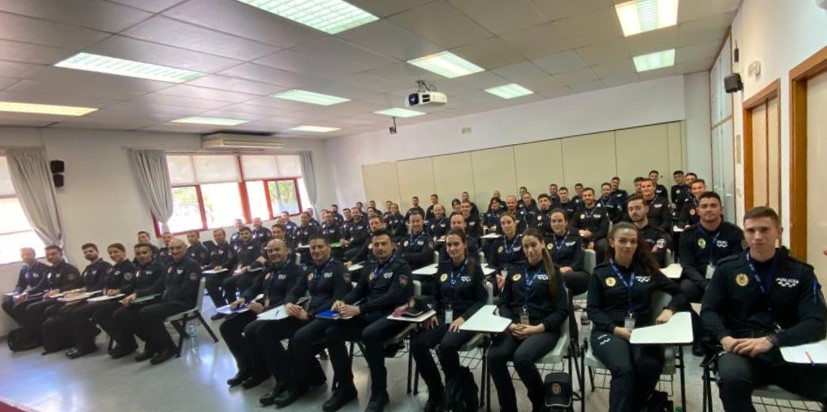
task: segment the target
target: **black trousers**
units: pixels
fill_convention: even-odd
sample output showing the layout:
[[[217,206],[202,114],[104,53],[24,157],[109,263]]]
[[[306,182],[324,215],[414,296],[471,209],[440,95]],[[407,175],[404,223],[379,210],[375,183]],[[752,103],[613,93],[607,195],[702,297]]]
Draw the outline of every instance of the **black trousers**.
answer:
[[[260,272],[256,273],[247,273],[240,275],[228,276],[222,281],[221,286],[224,293],[224,297],[227,303],[231,303],[237,299],[237,293],[242,293],[247,289],[252,286],[255,280],[255,277],[260,275]],[[223,306],[225,303],[220,306]]]
[[[705,289],[697,283],[689,279],[683,278],[679,282],[682,291],[688,302],[685,309],[691,314],[693,331],[693,336],[695,336],[696,342],[700,341],[705,335],[705,334],[699,314],[693,310],[690,303],[701,303],[702,301]]]
[[[271,375],[275,378],[277,383],[288,383],[292,369],[292,358],[282,345],[281,341],[292,337],[295,332],[310,322],[291,317],[280,320],[271,320],[259,321],[255,313],[250,311],[233,315],[224,321],[219,328],[221,335],[234,357],[239,371],[245,371],[257,376]]]
[[[820,403],[827,409],[827,366],[823,365],[813,366],[805,364],[796,364],[785,362],[776,348],[768,353],[752,358],[731,353],[724,353],[718,360],[718,382],[720,390],[720,397],[725,410],[741,412],[755,410],[752,404],[751,396],[754,387],[770,384],[776,385],[790,392]]]
[[[442,394],[444,388],[440,377],[439,370],[430,352],[431,349],[438,346],[437,353],[445,378],[446,383],[454,376],[460,365],[458,350],[474,336],[473,332],[462,331],[458,332],[449,332],[449,325],[444,323],[444,319],[438,319],[439,323],[432,329],[423,331],[416,336],[411,343],[411,354],[415,360],[420,374],[428,387],[430,394]]]
[[[95,346],[95,325],[92,319],[98,316],[98,312],[102,312],[99,316],[111,318],[113,313],[122,306],[117,300],[88,303],[70,312],[69,320],[74,338],[75,346],[82,349],[89,349]],[[111,333],[111,324],[105,326],[101,325],[108,334]]]
[[[31,336],[40,341],[42,340],[42,336],[41,332],[43,323],[48,318],[47,311],[48,309],[50,315],[59,313],[59,309],[63,307],[65,304],[54,299],[45,299],[29,304],[27,302],[20,306],[26,305],[24,314],[22,315],[23,327],[31,333]]]
[[[559,337],[559,333],[555,331],[549,331],[533,335],[523,340],[516,339],[509,331],[505,331],[496,340],[488,353],[489,368],[492,379],[497,390],[501,411],[506,412],[518,412],[515,390],[507,366],[507,361],[512,361],[516,372],[525,385],[534,410],[540,411],[544,410],[545,404],[543,389],[543,381],[535,362],[540,359],[553,349]]]
[[[18,313],[14,310],[14,301],[13,297],[9,296],[3,296],[2,303],[2,310],[7,314],[14,320],[19,324],[21,323]]]
[[[612,377],[610,387],[609,412],[624,412],[640,410],[653,392],[663,368],[664,361],[663,348],[658,345],[632,345],[628,342],[611,334],[597,331],[591,333],[590,341],[594,355],[603,363],[610,372]]]
[[[566,286],[569,289],[572,296],[571,297],[584,293],[588,290],[589,284],[590,275],[584,271],[574,271],[567,273],[563,274],[563,278]]]
[[[148,346],[157,352],[166,349],[175,349],[175,345],[164,324],[164,320],[169,316],[182,312],[190,308],[189,305],[173,302],[162,302],[149,305],[140,309],[138,316],[139,326],[144,334]]]
[[[319,349],[325,342],[325,338],[327,330],[330,326],[331,321],[319,319],[315,319],[306,324],[295,332],[290,342],[290,353],[293,360],[293,371],[290,378],[290,385],[298,389],[305,389],[313,383],[323,381],[324,379],[324,372],[319,361],[315,356]]]
[[[205,290],[216,308],[222,307],[235,300],[235,296],[232,296],[232,300],[228,301],[228,296],[223,292],[227,292],[222,288],[223,282],[227,279],[228,271],[223,273],[209,274],[205,275]]]
[[[138,336],[148,344],[148,339],[139,322],[139,314],[141,309],[152,304],[148,302],[144,304],[131,304],[113,311],[110,335],[119,347],[130,348],[137,348],[137,343],[134,337]],[[154,351],[151,347],[147,347],[147,350]]]

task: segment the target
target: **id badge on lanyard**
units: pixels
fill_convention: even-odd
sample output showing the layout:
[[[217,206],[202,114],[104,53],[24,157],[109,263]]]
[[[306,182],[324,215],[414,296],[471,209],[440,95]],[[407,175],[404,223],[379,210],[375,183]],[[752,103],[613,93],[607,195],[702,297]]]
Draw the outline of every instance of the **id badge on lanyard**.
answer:
[[[523,306],[520,313],[520,324],[524,325],[528,325],[530,324],[528,310],[526,306]]]
[[[708,264],[706,268],[706,278],[707,280],[711,279],[716,269],[716,266],[712,264]]]
[[[453,306],[449,304],[446,310],[445,311],[445,318],[444,320],[446,325],[450,325],[453,321]]]
[[[630,331],[634,330],[636,323],[636,319],[635,315],[633,311],[629,311],[626,316],[624,320],[624,328],[630,330]]]

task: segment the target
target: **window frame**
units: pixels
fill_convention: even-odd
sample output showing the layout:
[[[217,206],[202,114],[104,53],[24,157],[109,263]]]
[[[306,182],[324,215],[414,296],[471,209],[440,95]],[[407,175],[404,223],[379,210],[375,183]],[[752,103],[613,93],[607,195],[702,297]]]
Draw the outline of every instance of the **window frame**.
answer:
[[[0,236],[10,235],[14,235],[32,232],[36,237],[37,234],[32,227],[30,223],[26,222],[29,228],[28,230],[22,230],[6,232],[0,232]],[[33,247],[35,250],[35,255],[37,259],[39,259],[45,256],[44,251],[44,247],[49,245],[43,243],[43,247],[32,246],[30,245],[26,247]],[[24,206],[20,202],[19,197],[16,192],[13,194],[0,195],[0,200],[11,199],[16,199],[20,206],[22,210]],[[19,258],[13,261],[5,262],[0,262],[0,266],[15,264],[22,262]],[[0,156],[6,157],[5,153],[0,152]]]

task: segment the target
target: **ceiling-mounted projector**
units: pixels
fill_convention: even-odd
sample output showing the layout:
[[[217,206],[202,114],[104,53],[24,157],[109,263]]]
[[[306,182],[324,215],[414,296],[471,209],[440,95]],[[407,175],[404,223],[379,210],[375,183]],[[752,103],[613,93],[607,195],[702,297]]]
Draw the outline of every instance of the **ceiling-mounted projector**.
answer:
[[[406,103],[408,107],[423,105],[443,105],[447,103],[447,95],[443,93],[435,91],[421,91],[409,94]]]

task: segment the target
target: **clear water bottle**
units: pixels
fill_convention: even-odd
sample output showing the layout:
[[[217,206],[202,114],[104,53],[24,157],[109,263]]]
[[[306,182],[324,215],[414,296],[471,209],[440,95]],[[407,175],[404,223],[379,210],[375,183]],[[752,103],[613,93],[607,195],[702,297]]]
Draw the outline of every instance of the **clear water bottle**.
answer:
[[[191,341],[194,341],[197,337],[196,325],[192,322],[188,322],[186,328],[186,333],[188,337]]]

